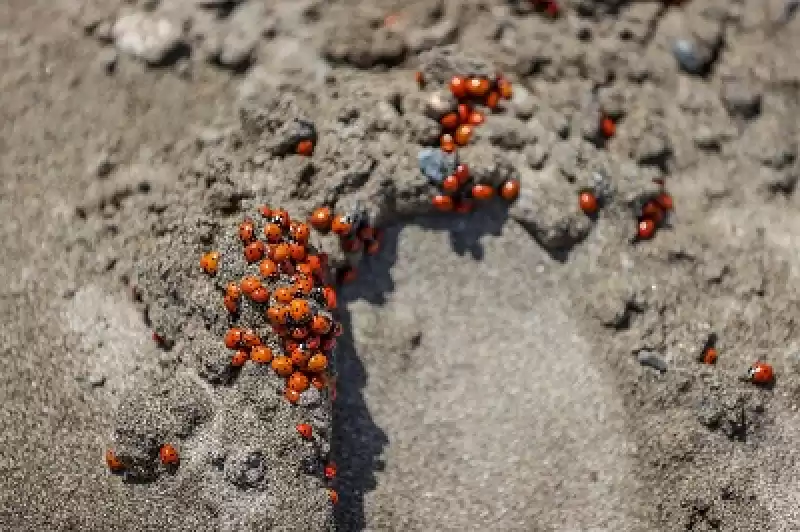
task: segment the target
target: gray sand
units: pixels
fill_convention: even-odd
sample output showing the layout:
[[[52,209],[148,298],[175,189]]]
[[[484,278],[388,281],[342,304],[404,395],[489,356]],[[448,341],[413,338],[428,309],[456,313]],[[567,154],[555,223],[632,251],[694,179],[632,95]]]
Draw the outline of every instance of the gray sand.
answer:
[[[785,1],[689,2],[678,10],[650,2],[564,1],[565,17],[548,22],[524,1],[415,1],[261,2],[129,1],[54,2],[9,0],[0,9],[1,206],[3,254],[0,414],[0,530],[328,530],[334,522],[338,530],[751,531],[800,529],[796,492],[799,349],[798,105],[800,20],[784,18]],[[212,286],[196,269],[200,252],[220,243],[255,206],[268,201],[301,218],[321,203],[348,210],[359,200],[388,234],[382,255],[359,262],[360,280],[341,291],[344,331],[337,356],[339,399],[294,407],[275,402],[275,378],[251,370],[229,379],[215,337],[223,329]],[[494,185],[513,174],[523,183],[521,197],[508,211],[501,203],[469,216],[429,217],[431,187],[417,169],[418,150],[436,140],[438,125],[425,114],[425,99],[459,68],[507,72],[516,92],[506,111],[490,115],[460,157]],[[671,229],[661,230],[653,241],[631,245],[634,203],[653,191],[653,177],[665,177],[676,206]],[[595,171],[609,175],[616,192],[594,222],[579,212],[576,197]],[[141,480],[108,474],[102,453],[113,446],[151,468]],[[757,388],[739,378],[756,358],[773,363],[779,378],[773,389]],[[149,449],[166,437],[178,446],[183,461],[175,473],[156,466]],[[320,468],[328,446],[339,468],[339,505],[329,505]],[[313,415],[323,437],[320,449],[296,446],[294,424]],[[619,119],[617,135],[604,147],[595,143],[598,105]],[[319,140],[311,159],[290,154],[303,123],[312,122]],[[718,334],[719,363],[707,367],[695,359],[710,333]],[[337,265],[360,258],[342,254],[331,237],[315,240]],[[413,81],[419,68],[430,81],[424,92]],[[171,347],[161,350],[150,338],[155,329]],[[392,28],[381,28],[386,15],[400,12]]]

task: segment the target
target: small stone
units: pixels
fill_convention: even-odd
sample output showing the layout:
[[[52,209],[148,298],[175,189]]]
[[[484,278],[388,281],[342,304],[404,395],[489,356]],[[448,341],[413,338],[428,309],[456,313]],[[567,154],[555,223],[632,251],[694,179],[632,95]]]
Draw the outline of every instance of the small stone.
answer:
[[[452,174],[455,170],[457,164],[457,160],[455,154],[448,154],[437,148],[428,148],[420,150],[418,157],[419,168],[432,184],[439,184],[447,176]]]
[[[114,74],[118,63],[118,53],[115,49],[110,48],[104,49],[98,54],[97,62],[102,71],[109,75]]]
[[[698,74],[702,71],[706,64],[705,58],[695,43],[687,39],[678,39],[673,43],[672,52],[681,69],[692,74]]]
[[[105,384],[106,380],[106,376],[101,373],[95,372],[91,373],[87,380],[89,384],[93,387],[101,387]]]
[[[724,82],[721,92],[721,98],[728,112],[732,116],[738,117],[748,120],[755,118],[761,113],[762,94],[751,85],[737,80]]]
[[[94,165],[94,174],[99,178],[106,178],[116,167],[116,162],[114,158],[111,154],[104,154],[99,157],[97,161]]]
[[[662,372],[666,372],[668,368],[667,363],[662,357],[653,351],[647,350],[642,350],[637,353],[637,361],[642,365],[647,366]]]
[[[434,120],[439,120],[447,113],[455,112],[458,107],[458,103],[454,96],[448,91],[443,90],[432,93],[426,102],[425,113],[428,117]]]
[[[220,65],[232,69],[240,69],[245,68],[253,62],[255,50],[258,42],[258,36],[249,36],[243,33],[232,32],[223,39],[217,60]]]
[[[162,65],[169,61],[171,55],[184,45],[181,28],[168,20],[148,13],[136,13],[120,17],[113,26],[112,32],[115,45],[119,51],[138,58],[153,66]]]
[[[534,144],[526,147],[524,151],[528,165],[533,169],[537,170],[541,170],[544,166],[548,158],[548,153],[542,145],[538,144]]]

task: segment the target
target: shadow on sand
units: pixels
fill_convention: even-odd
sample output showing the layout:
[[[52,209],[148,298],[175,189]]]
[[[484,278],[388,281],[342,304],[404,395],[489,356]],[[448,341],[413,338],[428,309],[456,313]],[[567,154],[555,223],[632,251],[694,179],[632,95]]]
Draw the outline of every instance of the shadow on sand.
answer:
[[[377,487],[376,472],[384,469],[383,451],[390,441],[387,435],[373,420],[364,392],[368,379],[367,370],[358,352],[352,332],[352,320],[347,306],[351,302],[361,299],[375,305],[381,305],[395,288],[391,275],[391,269],[396,260],[399,235],[404,226],[413,225],[432,231],[447,231],[450,236],[451,251],[463,256],[469,255],[475,260],[482,260],[485,253],[480,241],[484,235],[500,235],[508,216],[505,207],[492,205],[467,215],[429,216],[401,222],[386,229],[382,250],[377,256],[365,258],[359,267],[359,279],[352,284],[340,289],[340,317],[344,332],[340,339],[336,362],[338,375],[337,398],[333,405],[333,456],[339,470],[335,485],[340,497],[335,516],[337,531],[354,532],[366,529],[365,495]]]

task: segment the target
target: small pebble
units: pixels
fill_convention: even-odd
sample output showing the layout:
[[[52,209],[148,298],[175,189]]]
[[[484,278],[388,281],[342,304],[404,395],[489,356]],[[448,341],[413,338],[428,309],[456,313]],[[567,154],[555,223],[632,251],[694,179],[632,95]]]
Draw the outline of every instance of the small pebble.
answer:
[[[703,62],[699,57],[695,45],[690,41],[686,39],[678,39],[673,43],[672,52],[680,67],[686,72],[694,74],[699,73],[703,67]]]
[[[447,176],[451,174],[455,171],[456,164],[456,156],[448,154],[437,148],[428,148],[420,150],[418,157],[419,168],[432,184],[439,184]]]
[[[661,372],[666,372],[668,368],[667,363],[662,357],[653,351],[645,350],[637,352],[637,360],[641,365],[650,367]]]

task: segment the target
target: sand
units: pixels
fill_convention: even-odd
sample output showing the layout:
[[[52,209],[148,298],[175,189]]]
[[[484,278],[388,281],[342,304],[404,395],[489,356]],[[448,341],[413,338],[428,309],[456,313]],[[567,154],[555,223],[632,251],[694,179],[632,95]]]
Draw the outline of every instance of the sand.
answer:
[[[796,498],[798,409],[798,174],[798,21],[783,17],[785,2],[688,2],[680,8],[647,2],[564,1],[564,17],[551,22],[521,2],[275,2],[114,1],[58,2],[10,0],[0,8],[1,174],[2,287],[0,447],[0,530],[211,530],[784,531],[800,529]],[[196,268],[200,252],[225,241],[242,217],[264,202],[285,207],[300,218],[322,202],[346,210],[359,200],[388,235],[380,256],[362,259],[342,254],[333,238],[314,238],[336,265],[357,260],[360,277],[340,292],[344,330],[337,355],[338,397],[332,404],[323,396],[296,408],[275,400],[275,382],[253,370],[230,379],[216,335],[224,328],[209,282]],[[503,112],[490,115],[460,157],[493,184],[513,175],[523,183],[520,199],[508,209],[500,201],[471,215],[431,216],[431,187],[418,169],[417,155],[439,132],[424,111],[425,101],[455,69],[504,70],[517,90]],[[671,224],[650,241],[632,245],[633,205],[663,176],[677,206]],[[108,473],[102,455],[111,446],[147,466],[151,448],[167,437],[181,449],[182,464],[174,473],[149,466],[125,478]],[[616,192],[594,221],[578,210],[577,195],[596,171],[608,176]],[[740,378],[755,359],[772,362],[779,377],[774,388],[758,388]],[[291,155],[299,119],[313,124],[319,141],[311,159]],[[294,444],[293,424],[312,416],[321,433],[318,449]],[[339,505],[330,505],[320,471],[323,457],[338,463]],[[618,120],[617,135],[604,146],[595,144],[598,104]],[[696,360],[711,333],[718,335],[719,361],[712,367]],[[677,38],[695,46],[682,71],[672,53]],[[417,69],[429,80],[424,91],[413,80]],[[153,331],[167,338],[169,350],[152,342]]]

